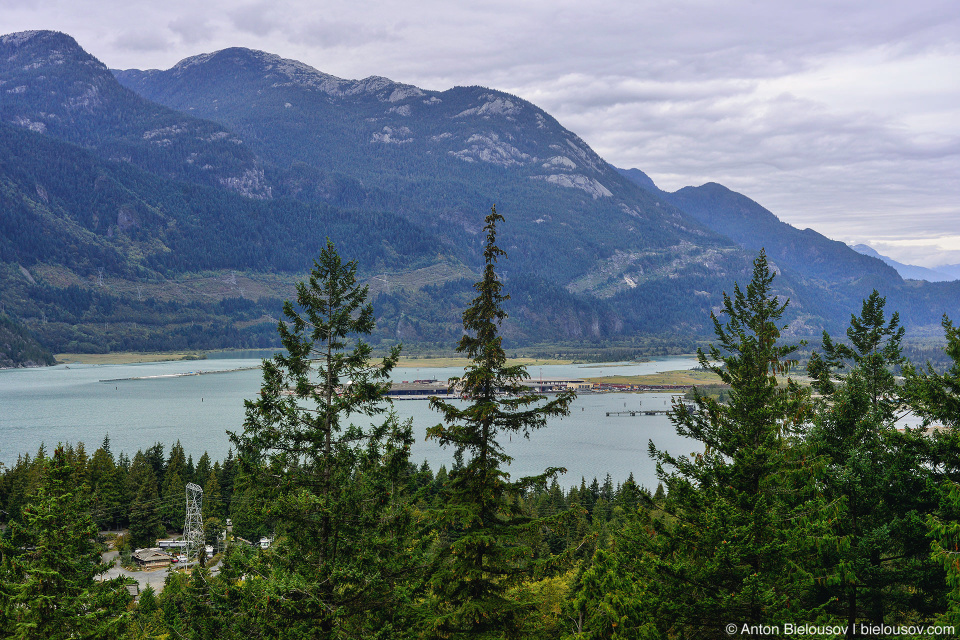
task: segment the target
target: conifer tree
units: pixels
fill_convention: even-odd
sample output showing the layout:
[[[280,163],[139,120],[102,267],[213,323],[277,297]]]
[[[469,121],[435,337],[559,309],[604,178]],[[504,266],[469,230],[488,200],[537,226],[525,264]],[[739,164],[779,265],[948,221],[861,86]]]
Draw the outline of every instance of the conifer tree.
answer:
[[[367,287],[357,284],[355,261],[344,263],[329,240],[305,283],[298,283],[296,304],[286,301],[279,331],[286,352],[264,362],[260,398],[246,403],[247,415],[243,434],[230,434],[238,449],[238,460],[249,481],[247,491],[257,490],[267,508],[261,514],[276,526],[277,541],[257,571],[272,578],[265,583],[264,632],[271,636],[276,628],[293,638],[305,633],[319,638],[389,636],[408,625],[397,623],[400,597],[395,585],[409,578],[412,560],[406,534],[409,516],[403,489],[412,437],[410,423],[401,424],[391,411],[383,421],[367,426],[353,424],[352,420],[365,419],[368,423],[385,410],[383,396],[390,386],[388,374],[399,358],[399,347],[379,362],[371,361],[371,347],[361,339],[375,328]]]
[[[917,432],[898,432],[895,424],[905,405],[894,374],[905,362],[900,349],[904,331],[895,312],[887,322],[884,311],[885,299],[875,291],[863,302],[860,316],[853,315],[847,333],[849,344],[836,343],[824,332],[823,355],[813,354],[808,369],[821,396],[807,440],[826,463],[816,480],[826,499],[837,506],[837,516],[830,520],[829,534],[824,538],[815,592],[818,602],[827,603],[827,610],[852,631],[858,622],[892,623],[909,611],[927,614],[943,605],[935,594],[942,590],[942,573],[930,562],[926,522],[918,515],[935,510],[938,500],[937,481],[928,482],[929,472],[924,462],[929,443]]]
[[[950,319],[945,316],[942,321],[946,340],[945,351],[950,360],[950,366],[942,374],[929,365],[924,369],[908,365],[904,369],[905,383],[902,391],[904,398],[914,412],[923,418],[925,423],[941,427],[927,435],[930,446],[930,468],[938,483],[948,480],[960,483],[960,327],[955,327]]]
[[[101,582],[96,577],[108,568],[101,560],[96,541],[98,530],[91,516],[83,493],[73,484],[74,474],[62,445],[56,449],[52,457],[43,461],[42,478],[36,492],[24,508],[21,521],[12,524],[10,535],[0,538],[0,633],[4,638],[53,640],[79,637],[118,638],[122,634],[129,596],[120,578]]]
[[[697,396],[695,411],[676,401],[671,418],[679,434],[699,441],[706,450],[692,457],[676,455],[648,446],[667,494],[661,505],[650,500],[652,512],[646,525],[632,527],[620,550],[622,563],[634,556],[646,590],[643,596],[644,617],[630,621],[636,629],[653,623],[661,634],[682,638],[725,638],[727,624],[775,624],[808,618],[801,605],[811,577],[802,569],[808,550],[802,546],[820,532],[819,505],[808,503],[797,487],[810,486],[789,443],[805,417],[808,396],[791,380],[783,383],[777,378],[788,372],[795,347],[780,345],[781,319],[787,305],[772,293],[773,274],[762,251],[754,262],[753,276],[745,291],[735,284],[733,297],[724,293],[722,318],[712,315],[717,342],[707,353],[697,352],[701,366],[716,373],[731,389],[727,405],[707,396]]]
[[[135,493],[135,497],[130,509],[129,524],[130,539],[133,547],[153,547],[156,543],[156,539],[164,533],[161,517],[161,503],[152,469],[148,466],[142,466],[140,475],[141,482]]]
[[[184,523],[186,511],[186,485],[178,473],[173,472],[168,478],[165,484],[160,507],[161,519],[166,529],[182,529]]]
[[[477,295],[463,314],[464,335],[456,348],[471,360],[457,384],[460,391],[471,403],[465,407],[432,397],[431,406],[443,415],[443,423],[428,429],[428,438],[436,439],[442,447],[452,447],[465,461],[451,469],[440,508],[435,512],[439,541],[431,566],[429,610],[426,633],[435,637],[516,637],[522,616],[532,605],[510,597],[509,590],[532,572],[531,550],[525,540],[544,523],[521,512],[517,499],[526,488],[544,485],[563,469],[551,468],[537,476],[512,481],[504,467],[511,461],[499,439],[516,434],[529,437],[530,433],[545,426],[549,416],[566,416],[575,394],[567,392],[544,404],[545,397],[530,393],[521,383],[529,377],[523,366],[508,366],[499,328],[506,315],[502,305],[508,298],[495,271],[498,259],[506,254],[496,245],[496,225],[504,219],[493,209],[485,220],[486,239],[483,278],[475,284]]]

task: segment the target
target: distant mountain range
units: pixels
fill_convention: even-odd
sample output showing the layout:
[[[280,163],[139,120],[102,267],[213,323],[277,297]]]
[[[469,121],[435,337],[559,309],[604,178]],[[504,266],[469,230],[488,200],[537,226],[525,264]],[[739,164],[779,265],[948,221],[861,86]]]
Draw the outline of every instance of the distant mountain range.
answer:
[[[751,259],[763,247],[779,272],[778,292],[791,298],[791,327],[796,334],[838,329],[875,286],[910,325],[937,325],[942,314],[960,311],[960,291],[954,283],[905,283],[894,268],[813,232],[788,226],[750,199],[714,183],[665,194],[639,169],[617,170],[543,110],[513,95],[477,86],[432,92],[377,77],[347,81],[268,53],[236,48],[188,58],[168,70],[110,71],[65,34],[40,30],[0,36],[0,304],[53,350],[97,350],[271,345],[280,301],[289,296],[328,236],[346,258],[356,258],[374,296],[380,340],[453,344],[482,256],[482,220],[493,203],[508,218],[499,236],[509,258],[500,265],[512,297],[506,333],[517,343],[581,340],[628,341],[639,334],[704,334],[723,291],[749,279]]]
[[[904,279],[923,280],[930,282],[951,281],[960,279],[960,265],[943,265],[933,269],[901,263],[879,253],[868,245],[862,244],[850,245],[856,251],[862,254],[876,258],[893,267]]]

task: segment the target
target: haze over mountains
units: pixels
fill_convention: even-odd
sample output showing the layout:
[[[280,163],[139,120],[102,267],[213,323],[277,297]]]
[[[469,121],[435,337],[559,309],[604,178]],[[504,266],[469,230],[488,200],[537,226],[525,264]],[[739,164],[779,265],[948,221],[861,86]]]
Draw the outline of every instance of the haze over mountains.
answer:
[[[960,280],[960,265],[942,265],[935,268],[929,268],[901,263],[881,254],[866,244],[857,244],[850,247],[858,252],[879,259],[897,270],[900,275],[905,279],[923,280],[932,282]]]
[[[482,220],[493,203],[508,218],[498,237],[509,258],[500,265],[512,296],[508,334],[518,342],[629,339],[640,333],[692,335],[705,332],[722,291],[749,279],[751,261],[761,247],[781,273],[776,286],[791,299],[791,328],[799,334],[838,329],[875,287],[910,326],[935,326],[944,312],[957,316],[960,294],[958,283],[906,283],[893,267],[814,232],[789,227],[752,200],[714,183],[663,193],[640,170],[618,171],[542,109],[513,95],[477,86],[431,92],[378,77],[347,81],[268,53],[236,48],[190,57],[168,70],[110,71],[65,34],[40,31],[0,36],[0,304],[53,350],[98,350],[269,345],[273,341],[280,299],[292,296],[292,283],[305,274],[328,236],[370,281],[382,339],[453,344],[480,258]]]

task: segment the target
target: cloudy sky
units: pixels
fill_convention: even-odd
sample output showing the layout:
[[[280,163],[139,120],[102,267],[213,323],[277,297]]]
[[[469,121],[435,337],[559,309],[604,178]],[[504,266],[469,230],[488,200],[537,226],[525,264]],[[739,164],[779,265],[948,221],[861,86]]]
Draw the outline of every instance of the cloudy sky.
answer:
[[[756,1],[640,0],[501,0],[443,1],[325,0],[1,0],[0,33],[39,28],[65,31],[111,68],[167,68],[188,56],[232,46],[257,48],[301,61],[345,79],[377,75],[439,91],[457,85],[482,85],[514,93],[544,108],[616,166],[641,168],[667,191],[715,180],[754,199],[792,225],[813,228],[837,240],[866,243],[898,260],[928,266],[960,262],[960,7],[955,0]]]

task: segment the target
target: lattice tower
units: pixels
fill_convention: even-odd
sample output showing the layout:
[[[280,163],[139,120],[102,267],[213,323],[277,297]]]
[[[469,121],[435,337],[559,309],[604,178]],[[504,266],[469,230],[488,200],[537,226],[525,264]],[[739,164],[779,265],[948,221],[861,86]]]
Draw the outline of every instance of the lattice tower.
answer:
[[[198,485],[190,482],[186,487],[186,517],[184,529],[184,539],[186,543],[186,554],[188,559],[192,559],[197,556],[204,543],[202,516],[202,499],[203,489]]]

